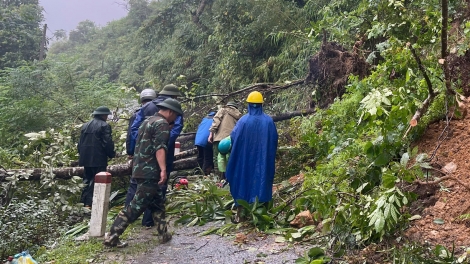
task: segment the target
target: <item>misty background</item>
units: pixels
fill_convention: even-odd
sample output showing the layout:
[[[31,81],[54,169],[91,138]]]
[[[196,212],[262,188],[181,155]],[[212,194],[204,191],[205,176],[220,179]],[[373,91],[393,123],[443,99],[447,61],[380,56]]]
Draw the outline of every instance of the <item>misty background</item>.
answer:
[[[98,26],[105,26],[108,22],[119,19],[127,15],[127,11],[123,0],[39,0],[40,4],[44,9],[45,23],[48,26],[47,35],[50,39],[56,30],[63,29],[68,33],[77,27],[78,23],[85,20],[91,20]]]

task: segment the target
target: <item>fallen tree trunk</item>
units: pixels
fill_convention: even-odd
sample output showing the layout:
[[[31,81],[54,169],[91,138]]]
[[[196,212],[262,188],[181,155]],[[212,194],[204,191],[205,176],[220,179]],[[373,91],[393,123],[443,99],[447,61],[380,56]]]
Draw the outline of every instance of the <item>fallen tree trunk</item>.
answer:
[[[26,180],[39,180],[43,174],[47,174],[51,172],[46,169],[34,168],[36,169],[25,169],[5,170],[0,170],[0,180],[5,182],[7,178],[13,175],[21,175],[21,179]],[[83,177],[84,171],[84,167],[63,167],[61,168],[56,168],[52,170],[55,179],[69,179],[75,176]],[[131,175],[131,167],[127,164],[119,164],[115,165],[111,165],[107,167],[107,171],[112,174],[113,177],[119,177]],[[198,166],[196,158],[192,158],[182,159],[174,162],[174,171],[190,169],[196,168]]]
[[[183,151],[175,155],[174,160],[175,161],[180,160],[184,158],[185,158],[198,154],[198,152],[197,148],[193,148],[185,151]]]
[[[271,116],[274,122],[276,122],[290,119],[294,117],[299,116],[309,115],[315,113],[315,109],[311,108],[312,109],[307,109],[298,111],[283,113],[278,115],[272,116]]]
[[[33,169],[0,170],[0,181],[6,181],[6,178],[13,175],[22,175],[21,180],[40,180],[41,176],[46,173],[51,173],[45,169],[37,168]],[[197,148],[192,148],[175,155],[174,167],[173,171],[192,169],[196,168],[198,166],[196,157],[187,158],[197,154]],[[55,179],[69,179],[74,176],[78,176],[82,177],[84,173],[83,167],[63,167],[59,168],[56,168],[51,171]],[[113,177],[118,177],[131,175],[131,169],[128,164],[119,164],[115,165],[107,166],[107,171],[111,173]],[[296,116],[301,116],[315,113],[315,109],[307,109],[305,110],[295,111],[272,116],[274,122],[290,119]],[[195,138],[195,133],[186,133],[186,135],[178,138],[179,143],[191,140]]]
[[[186,135],[178,137],[176,141],[182,143],[184,143],[188,141],[193,140],[195,139],[196,133],[188,135]]]

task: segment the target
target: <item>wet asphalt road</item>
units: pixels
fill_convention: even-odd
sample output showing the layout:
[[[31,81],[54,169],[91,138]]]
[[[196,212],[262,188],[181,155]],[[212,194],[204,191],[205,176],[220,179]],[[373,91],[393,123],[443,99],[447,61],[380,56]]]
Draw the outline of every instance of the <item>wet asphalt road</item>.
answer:
[[[224,237],[216,235],[200,236],[199,234],[210,227],[206,225],[202,227],[182,227],[176,229],[172,239],[168,244],[159,245],[154,249],[143,255],[133,259],[132,263],[164,264],[177,263],[196,263],[200,264],[217,263],[237,264],[242,263],[295,263],[295,260],[303,254],[308,247],[304,245],[290,245],[287,243],[275,243],[276,236],[272,235],[263,237],[258,237],[249,234],[246,243],[235,243],[235,236],[230,236]]]

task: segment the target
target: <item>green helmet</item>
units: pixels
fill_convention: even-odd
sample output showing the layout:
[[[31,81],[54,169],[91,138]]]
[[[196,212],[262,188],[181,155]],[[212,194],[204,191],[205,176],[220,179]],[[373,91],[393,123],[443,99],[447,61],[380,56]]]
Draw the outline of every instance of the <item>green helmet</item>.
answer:
[[[144,89],[140,94],[140,100],[141,102],[145,100],[152,100],[156,98],[156,92],[152,89]]]
[[[177,100],[170,98],[168,98],[162,102],[157,104],[157,106],[160,106],[171,110],[174,111],[180,115],[183,115],[183,110],[181,109],[181,105]]]
[[[226,106],[230,106],[234,107],[238,109],[238,105],[234,102],[233,101],[229,101],[226,105]]]
[[[97,108],[92,114],[93,115],[110,115],[112,114],[110,110],[108,110],[110,109],[104,106],[101,106]]]
[[[228,153],[230,153],[229,152],[231,148],[231,140],[230,136],[228,136],[220,141],[218,145],[218,149],[220,153],[224,155]]]
[[[159,92],[160,95],[179,96],[181,96],[181,95],[177,86],[173,84],[168,84],[163,87],[162,91]]]

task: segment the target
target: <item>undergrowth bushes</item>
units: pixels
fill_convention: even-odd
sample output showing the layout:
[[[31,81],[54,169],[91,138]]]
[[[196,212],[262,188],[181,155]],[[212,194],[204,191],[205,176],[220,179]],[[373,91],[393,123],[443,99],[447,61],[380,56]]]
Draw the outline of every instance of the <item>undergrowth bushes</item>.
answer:
[[[53,203],[47,200],[38,200],[33,197],[29,197],[23,200],[13,199],[8,206],[0,207],[0,259],[4,259],[9,255],[19,253],[24,250],[29,250],[34,253],[41,245],[43,245],[51,239],[57,237],[64,223],[59,219],[59,215],[55,212]]]

